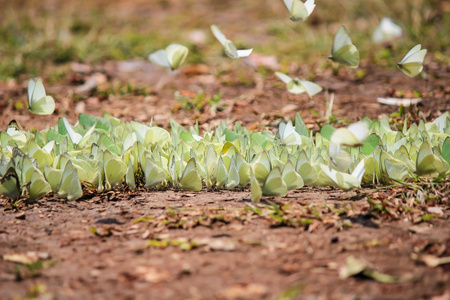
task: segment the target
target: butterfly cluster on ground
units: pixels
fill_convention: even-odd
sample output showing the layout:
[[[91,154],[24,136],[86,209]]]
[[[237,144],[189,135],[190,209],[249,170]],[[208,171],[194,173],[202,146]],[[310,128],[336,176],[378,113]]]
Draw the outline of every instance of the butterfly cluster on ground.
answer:
[[[73,125],[63,116],[57,124],[42,131],[25,131],[13,120],[4,131],[0,131],[0,194],[15,200],[23,198],[33,201],[50,193],[75,201],[89,191],[100,192],[120,187],[131,190],[172,188],[197,192],[203,189],[243,189],[250,186],[252,200],[256,202],[263,196],[280,196],[306,185],[332,186],[347,190],[360,187],[363,183],[384,183],[407,180],[416,176],[447,176],[450,172],[450,121],[448,111],[432,122],[421,122],[399,130],[392,129],[386,117],[373,121],[366,118],[345,128],[337,129],[326,123],[317,134],[309,131],[298,113],[294,122],[280,122],[277,135],[270,131],[252,132],[238,123],[230,130],[224,122],[210,131],[200,133],[198,125],[187,130],[171,119],[171,132],[159,127],[135,122],[124,122],[106,113],[101,117],[80,114],[77,123]],[[345,27],[341,26],[336,33],[329,60],[353,68],[359,67],[360,55]],[[28,84],[28,104],[30,112],[40,115],[51,115],[56,107],[52,96],[47,96],[41,78],[32,78]],[[178,69],[187,58],[190,49],[180,44],[171,45],[150,54],[148,58],[152,63],[174,70]],[[421,72],[427,50],[419,44],[411,49],[396,66],[407,75],[413,77]],[[323,91],[322,87],[313,82],[276,72],[276,76],[286,85],[288,92],[295,94],[306,93],[310,98]],[[306,22],[316,6],[314,0],[283,0],[293,22]],[[250,56],[254,49],[238,49],[216,25],[211,25],[210,30],[223,47],[226,55],[236,59]],[[373,33],[373,42],[382,43],[397,38],[402,34],[401,28],[389,19],[383,19]]]

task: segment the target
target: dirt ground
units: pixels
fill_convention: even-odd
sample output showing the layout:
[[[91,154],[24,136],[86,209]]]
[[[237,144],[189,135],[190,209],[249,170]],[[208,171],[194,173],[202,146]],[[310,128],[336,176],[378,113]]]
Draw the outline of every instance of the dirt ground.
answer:
[[[285,197],[267,197],[257,205],[251,203],[249,191],[203,191],[196,193],[177,191],[112,191],[101,194],[87,194],[77,202],[66,202],[50,195],[36,202],[13,209],[6,198],[0,200],[0,256],[0,294],[2,299],[325,299],[450,299],[450,206],[448,184],[436,187],[430,200],[422,204],[414,187],[366,187],[358,191],[343,192],[335,189],[307,187],[291,192]],[[141,59],[95,65],[71,64],[64,79],[45,88],[57,101],[56,112],[51,116],[34,116],[26,111],[26,78],[0,83],[0,126],[3,130],[13,118],[25,129],[44,129],[65,114],[73,123],[79,113],[101,115],[105,111],[125,121],[153,122],[167,128],[171,117],[187,127],[198,121],[201,128],[208,129],[226,119],[231,125],[238,121],[252,130],[275,129],[280,121],[293,118],[298,111],[311,129],[316,129],[323,120],[327,95],[323,92],[311,100],[305,95],[291,96],[274,75],[262,76],[252,65],[254,61],[244,59],[238,69],[222,73],[205,63],[187,66],[172,74]],[[411,108],[411,116],[433,118],[450,109],[449,67],[438,64],[428,56],[426,72],[433,75],[427,79],[406,77],[401,73],[365,63],[360,67],[367,74],[360,79],[354,70],[342,68],[336,72],[317,66],[314,70],[316,82],[335,95],[333,114],[340,122],[355,121],[364,116],[373,118],[397,112],[399,107],[377,104],[377,97],[398,96],[412,97],[419,91],[423,98],[418,108]],[[198,109],[188,108],[173,95],[178,92],[186,99],[195,100],[202,90],[205,96]],[[90,80],[97,80],[92,89],[79,89]],[[220,91],[220,100],[215,106],[208,100]],[[305,74],[312,70],[299,68],[296,73]],[[106,93],[114,87],[116,93]]]

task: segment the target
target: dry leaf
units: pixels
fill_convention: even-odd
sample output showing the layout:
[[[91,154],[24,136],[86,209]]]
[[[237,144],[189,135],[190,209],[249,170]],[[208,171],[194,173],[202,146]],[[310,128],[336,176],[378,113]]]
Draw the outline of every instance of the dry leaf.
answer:
[[[140,266],[136,268],[136,274],[140,277],[144,279],[146,281],[153,283],[157,283],[161,282],[166,281],[171,278],[171,273],[166,270],[158,269],[154,267],[150,267]]]
[[[251,283],[249,284],[239,284],[231,286],[221,291],[217,295],[218,297],[224,299],[258,299],[265,296],[268,292],[268,288],[264,285],[256,283]]]

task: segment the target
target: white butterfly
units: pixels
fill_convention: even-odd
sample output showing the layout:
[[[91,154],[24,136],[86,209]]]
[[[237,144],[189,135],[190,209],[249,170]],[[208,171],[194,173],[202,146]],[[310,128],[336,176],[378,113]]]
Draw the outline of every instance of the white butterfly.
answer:
[[[330,139],[331,143],[338,145],[342,145],[352,147],[356,147],[361,146],[369,134],[369,126],[368,122],[363,120],[352,124],[347,128],[340,128],[333,132]]]
[[[186,46],[178,44],[171,44],[165,48],[152,53],[147,58],[153,63],[163,67],[169,68],[172,70],[178,69],[185,60],[189,52],[189,50]]]
[[[307,0],[307,1],[303,3],[302,1],[298,0],[284,0],[284,2],[290,14],[290,19],[293,21],[298,22],[302,22],[307,20],[310,15],[313,11],[316,5],[315,6],[314,0]]]
[[[336,62],[347,66],[352,68],[356,68],[359,65],[360,57],[359,53],[355,45],[353,45],[351,40],[344,26],[341,26],[335,36],[335,37],[332,49],[332,55],[328,58]]]
[[[250,55],[253,49],[247,49],[237,50],[236,46],[233,43],[233,42],[226,38],[226,37],[216,25],[211,25],[211,30],[214,35],[219,42],[221,43],[224,48],[225,54],[230,57],[233,58],[239,58],[246,57]]]
[[[55,104],[54,100],[51,96],[47,96],[41,79],[39,78],[30,78],[28,85],[28,103],[30,112],[40,115],[50,115],[54,112],[55,108]]]
[[[290,93],[295,94],[299,94],[305,92],[307,93],[310,98],[315,95],[321,92],[322,91],[322,87],[310,81],[305,80],[301,80],[297,78],[292,78],[285,74],[280,72],[275,72],[275,75],[287,85],[287,88]]]
[[[396,24],[389,18],[383,18],[380,22],[380,23],[375,29],[372,36],[372,40],[376,43],[382,43],[391,41],[402,36],[402,28]]]
[[[420,73],[422,71],[423,67],[423,62],[427,52],[426,48],[421,50],[421,44],[418,44],[409,51],[404,57],[397,65],[398,68],[409,77],[413,77]]]

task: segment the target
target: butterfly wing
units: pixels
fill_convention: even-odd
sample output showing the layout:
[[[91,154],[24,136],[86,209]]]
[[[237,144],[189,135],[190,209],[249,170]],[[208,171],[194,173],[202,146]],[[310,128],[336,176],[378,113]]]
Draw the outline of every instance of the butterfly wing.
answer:
[[[148,56],[148,59],[153,63],[160,66],[168,68],[172,68],[172,67],[169,61],[166,56],[166,51],[165,49],[161,49],[157,51],[152,53]]]
[[[300,0],[293,0],[291,6],[289,10],[290,14],[290,19],[295,22],[301,22],[305,21],[308,17],[309,15],[308,10],[304,3]]]
[[[31,106],[29,108],[32,113],[39,115],[50,115],[54,112],[55,108],[55,102],[52,96],[46,96],[38,100]]]
[[[210,28],[213,34],[220,43],[225,47],[227,39],[226,37],[219,28],[215,25],[211,25]]]
[[[361,143],[366,139],[369,133],[369,123],[363,120],[364,121],[361,121],[351,124],[348,128]]]
[[[185,46],[178,44],[170,44],[165,50],[165,55],[170,65],[172,70],[179,68],[179,67],[185,60],[189,52],[189,49]]]
[[[195,159],[196,158],[192,157],[187,164],[182,175],[180,182],[180,187],[185,190],[194,191],[200,191],[202,188],[202,183],[201,178],[197,171],[196,166]]]
[[[6,172],[2,178],[0,180],[0,195],[3,195],[8,197],[13,200],[17,200],[19,198],[20,194],[20,185],[17,173],[16,172],[14,167],[10,167]]]
[[[315,0],[307,0],[304,4],[308,12],[308,15],[310,15],[313,11],[316,5],[315,4]]]
[[[427,53],[426,49],[419,50],[421,49],[421,45],[419,44],[412,48],[405,56],[400,63],[397,64],[398,68],[409,77],[413,77],[420,73],[422,71],[423,67],[423,62],[425,57]]]
[[[266,180],[262,189],[262,191],[263,195],[276,196],[283,196],[287,194],[287,186],[285,182],[283,180],[281,175],[281,171],[279,167],[274,167],[270,172],[266,179]]]
[[[252,202],[256,202],[255,203],[259,202],[262,197],[262,191],[260,185],[258,181],[254,175],[252,175],[250,180],[251,186],[251,196]]]
[[[354,68],[358,67],[360,59],[360,56],[358,51],[356,47],[352,44],[348,44],[338,49],[330,58],[334,61],[349,67]]]
[[[283,73],[279,72],[275,72],[275,75],[282,81],[286,84],[287,84],[293,80],[291,77]]]
[[[238,58],[248,57],[252,52],[253,48],[249,49],[245,49],[237,50],[237,54]]]
[[[32,113],[40,115],[49,115],[53,113],[55,109],[55,104],[54,100],[51,96],[47,96],[41,79],[39,78],[33,78],[29,80],[28,87],[28,99],[29,109]]]
[[[334,57],[336,52],[346,45],[351,45],[352,43],[350,38],[344,26],[341,26],[338,30],[335,36],[334,42],[332,48],[332,56]]]
[[[421,50],[421,44],[419,44],[415,46],[410,50],[408,52],[403,58],[400,62],[400,64],[401,64],[408,61],[410,57],[417,53]]]
[[[322,87],[321,86],[310,81],[304,80],[300,80],[299,82],[303,87],[310,98],[319,93],[322,91]]]

